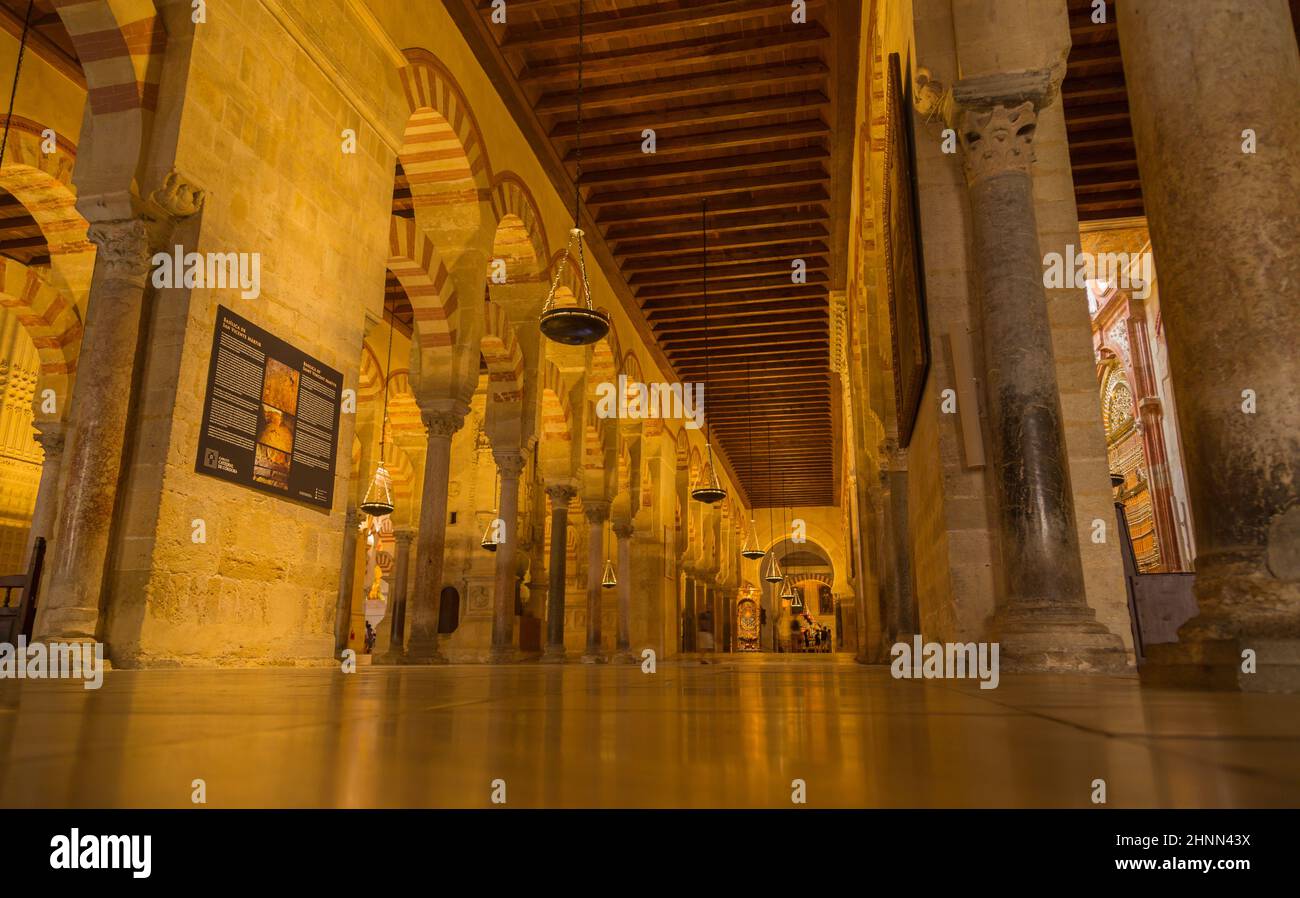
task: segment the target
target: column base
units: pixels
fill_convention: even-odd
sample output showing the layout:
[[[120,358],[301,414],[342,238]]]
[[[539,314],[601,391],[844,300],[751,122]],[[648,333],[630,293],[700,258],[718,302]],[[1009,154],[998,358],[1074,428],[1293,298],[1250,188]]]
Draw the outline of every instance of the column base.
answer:
[[[98,610],[72,606],[58,607],[43,609],[38,606],[37,619],[32,642],[53,643],[79,643],[94,642],[99,620]]]
[[[612,664],[625,665],[640,664],[642,658],[632,653],[631,649],[621,649],[610,659]]]
[[[1123,674],[1132,670],[1122,640],[1096,619],[1094,610],[1085,606],[1066,608],[1042,605],[1030,605],[1005,612],[997,617],[995,624],[999,645],[999,667],[1004,673],[1052,673]]]
[[[1300,692],[1300,639],[1273,639],[1228,638],[1201,641],[1160,644],[1147,646],[1145,661],[1140,670],[1142,686],[1243,692],[1292,693]],[[1254,674],[1243,671],[1243,651],[1254,650]]]
[[[581,656],[581,663],[586,664],[605,664],[608,660],[604,654],[600,652],[594,652],[589,650]]]
[[[563,645],[548,645],[545,650],[540,660],[541,663],[556,664],[563,664],[566,660],[566,653]]]
[[[518,654],[513,647],[498,648],[494,647],[489,652],[487,660],[489,664],[506,664],[515,663],[518,659]]]

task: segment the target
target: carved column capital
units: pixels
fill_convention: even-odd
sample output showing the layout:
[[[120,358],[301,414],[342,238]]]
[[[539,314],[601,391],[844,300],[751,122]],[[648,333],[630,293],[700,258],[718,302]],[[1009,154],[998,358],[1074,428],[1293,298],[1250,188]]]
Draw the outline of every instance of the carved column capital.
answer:
[[[635,531],[635,527],[631,521],[620,521],[613,524],[613,531],[620,540],[626,540],[631,538]]]
[[[567,508],[570,502],[575,495],[576,491],[573,486],[566,484],[548,484],[545,489],[546,495],[552,500],[553,506],[563,507]]]
[[[137,218],[94,222],[89,229],[87,238],[97,246],[96,267],[110,278],[136,282],[142,287],[148,274],[151,254],[146,224]]]
[[[1060,74],[1054,68],[1008,73],[965,79],[956,83],[946,103],[944,117],[959,135],[964,151],[966,175],[969,183],[1008,173],[1029,174],[1034,157],[1032,144],[1037,122],[1037,111],[1055,100]]]
[[[965,152],[965,169],[968,182],[972,183],[1003,174],[1014,173],[1029,175],[1034,158],[1032,142],[1036,123],[1036,112],[1032,103],[1025,102],[1013,107],[999,105],[986,110],[964,110],[958,120],[961,142]]]
[[[600,524],[605,522],[609,517],[611,503],[606,500],[583,500],[583,507],[584,513],[589,523],[594,524]]]
[[[60,458],[64,449],[66,434],[66,424],[61,421],[38,421],[32,422],[36,429],[35,440],[43,448],[45,461],[49,462]]]
[[[397,529],[392,532],[399,553],[403,551],[408,552],[416,536],[415,530],[407,529]]]
[[[449,439],[464,426],[465,415],[456,411],[430,410],[422,410],[421,416],[430,438],[440,437]]]
[[[494,451],[493,456],[499,472],[502,478],[517,479],[525,468],[525,459],[519,451],[505,450],[507,451]]]

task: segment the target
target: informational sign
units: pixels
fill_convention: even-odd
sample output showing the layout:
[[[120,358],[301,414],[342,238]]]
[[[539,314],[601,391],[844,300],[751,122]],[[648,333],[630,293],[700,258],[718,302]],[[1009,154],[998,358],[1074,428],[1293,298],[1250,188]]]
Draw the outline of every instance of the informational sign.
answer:
[[[342,375],[222,306],[218,308],[195,471],[323,508],[331,508],[341,406]]]

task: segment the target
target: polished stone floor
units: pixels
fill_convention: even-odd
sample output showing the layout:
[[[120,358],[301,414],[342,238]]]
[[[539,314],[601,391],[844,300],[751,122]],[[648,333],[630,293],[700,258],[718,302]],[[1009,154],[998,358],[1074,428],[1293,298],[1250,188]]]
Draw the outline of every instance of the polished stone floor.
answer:
[[[792,779],[805,781],[808,807],[1086,807],[1096,778],[1105,780],[1110,807],[1300,806],[1300,697],[1141,690],[1135,679],[1004,675],[998,689],[981,691],[974,682],[893,680],[886,668],[864,668],[841,656],[749,656],[712,665],[662,663],[653,675],[634,667],[566,665],[454,666],[433,669],[363,668],[351,676],[325,669],[111,671],[97,692],[72,682],[0,681],[0,806],[190,806],[194,779],[205,780],[208,807],[490,807],[494,780],[504,780],[510,807],[790,807]]]

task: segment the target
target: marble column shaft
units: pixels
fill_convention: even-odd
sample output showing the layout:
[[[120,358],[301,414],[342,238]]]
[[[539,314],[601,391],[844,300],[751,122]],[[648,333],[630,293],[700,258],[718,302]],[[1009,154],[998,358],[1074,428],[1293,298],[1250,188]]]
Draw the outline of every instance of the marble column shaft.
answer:
[[[973,235],[973,260],[980,283],[988,416],[993,451],[991,471],[997,498],[1002,581],[1005,592],[999,611],[999,632],[1008,669],[1113,670],[1126,662],[1121,641],[1097,622],[1086,601],[1044,281],[1044,263],[1038,239],[1031,168],[1037,109],[1052,99],[1052,76],[1047,71],[989,76],[957,83],[953,93],[956,124],[964,148]]]
[[[139,218],[93,223],[88,236],[98,247],[87,312],[87,323],[80,350],[67,453],[68,472],[51,556],[47,562],[47,578],[42,598],[40,638],[49,641],[84,641],[96,639],[114,510],[122,464],[125,435],[150,254],[146,226]]]
[[[563,661],[565,654],[565,608],[568,510],[575,491],[570,485],[548,485],[545,491],[552,501],[551,539],[546,619],[547,637],[543,661]]]
[[[518,514],[519,478],[524,466],[524,459],[518,451],[494,453],[500,479],[500,502],[498,513],[504,525],[504,543],[498,544],[496,552],[496,576],[491,637],[491,651],[493,660],[506,660],[512,651],[515,610],[516,550],[518,543]]]
[[[394,530],[395,547],[394,576],[389,605],[390,627],[389,654],[395,656],[401,654],[405,636],[405,618],[408,578],[410,563],[410,549],[416,535],[411,529]]]
[[[608,501],[584,501],[584,511],[589,527],[588,546],[586,647],[582,660],[586,663],[600,662],[605,660],[602,650],[602,578],[605,556],[603,541],[604,526],[609,517],[610,505]]]
[[[355,562],[359,519],[357,510],[349,508],[344,515],[343,537],[338,592],[335,611],[335,654],[336,658],[347,646],[351,622],[351,615],[355,574]]]
[[[422,417],[427,430],[427,447],[421,496],[419,526],[416,542],[416,571],[415,588],[411,608],[411,638],[402,658],[407,663],[431,663],[445,661],[438,648],[438,629],[446,536],[451,447],[452,437],[463,425],[467,409],[462,406],[451,410],[423,411]]]
[[[1127,0],[1117,8],[1120,44],[1127,76],[1133,131],[1156,267],[1196,542],[1196,595],[1200,612],[1179,630],[1184,684],[1260,690],[1300,690],[1300,376],[1300,317],[1295,309],[1300,262],[1296,244],[1300,228],[1300,67],[1291,15],[1285,0],[1196,0]],[[1241,671],[1244,649],[1257,653],[1258,675]],[[1161,646],[1142,674],[1163,664]]]
[[[618,615],[616,647],[619,657],[622,658],[630,653],[630,615],[632,570],[631,557],[631,550],[634,528],[631,522],[618,522],[613,527],[617,542]]]
[[[62,467],[66,430],[64,422],[47,420],[33,422],[37,430],[35,438],[43,450],[42,468],[25,557],[29,565],[36,538],[43,537],[47,540],[47,552],[52,540],[59,504],[59,480]]]

